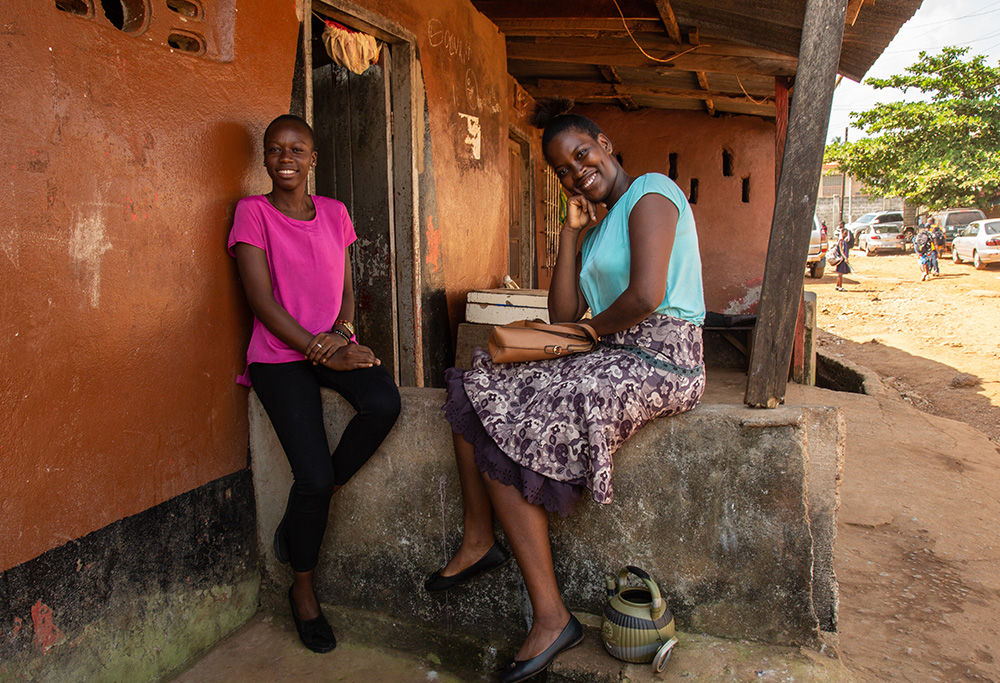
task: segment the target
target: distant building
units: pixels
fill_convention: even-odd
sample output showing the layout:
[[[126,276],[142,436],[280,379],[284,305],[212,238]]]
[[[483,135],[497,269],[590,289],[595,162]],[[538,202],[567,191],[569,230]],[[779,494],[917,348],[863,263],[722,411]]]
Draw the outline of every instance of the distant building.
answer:
[[[835,226],[842,219],[846,222],[850,222],[867,213],[876,211],[893,210],[904,211],[904,221],[911,225],[915,218],[915,211],[906,205],[902,197],[889,197],[871,196],[866,192],[870,187],[856,178],[839,172],[839,165],[835,162],[824,163],[817,198],[816,215],[829,226]]]

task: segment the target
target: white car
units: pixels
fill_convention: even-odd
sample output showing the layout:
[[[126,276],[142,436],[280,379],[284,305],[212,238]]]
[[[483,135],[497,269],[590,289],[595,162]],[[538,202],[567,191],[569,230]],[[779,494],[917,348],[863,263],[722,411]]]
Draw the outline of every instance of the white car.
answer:
[[[902,230],[904,224],[902,212],[898,211],[882,211],[865,214],[853,222],[849,223],[845,226],[851,232],[854,237],[855,245],[859,244],[859,238],[863,230],[872,225],[897,225]]]
[[[870,256],[879,251],[905,251],[905,241],[901,226],[895,224],[883,225],[872,224],[861,231],[857,244],[859,248],[865,251],[866,255]]]
[[[955,263],[971,260],[976,268],[980,270],[985,269],[988,263],[1000,262],[1000,219],[976,221],[970,224],[952,241],[952,257]]]

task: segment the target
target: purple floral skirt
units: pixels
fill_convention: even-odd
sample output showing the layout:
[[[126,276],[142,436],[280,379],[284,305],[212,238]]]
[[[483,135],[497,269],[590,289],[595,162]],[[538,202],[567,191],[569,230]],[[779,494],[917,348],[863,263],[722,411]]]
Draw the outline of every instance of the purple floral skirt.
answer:
[[[598,503],[612,502],[612,454],[636,431],[651,419],[692,410],[701,398],[705,383],[701,327],[669,316],[655,314],[630,329],[603,338],[595,352],[527,363],[493,364],[485,350],[476,349],[471,370],[449,369],[446,373],[447,399],[443,409],[451,427],[473,446],[477,468],[504,484],[516,486],[528,501],[565,516],[571,513],[586,487]]]

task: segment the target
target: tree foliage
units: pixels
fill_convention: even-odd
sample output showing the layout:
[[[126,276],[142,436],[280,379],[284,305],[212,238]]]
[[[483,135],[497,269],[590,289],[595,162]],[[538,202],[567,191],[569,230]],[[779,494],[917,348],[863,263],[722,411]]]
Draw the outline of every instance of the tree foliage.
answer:
[[[882,79],[872,78],[864,81],[876,89],[900,89],[905,93],[912,89],[922,94],[921,100],[879,104],[865,112],[851,112],[852,123],[869,136],[850,143],[836,139],[826,148],[826,161],[837,161],[843,170],[866,183],[885,196],[902,196],[934,209],[956,206],[978,206],[983,209],[1000,198],[1000,68],[987,66],[983,55],[964,60],[968,48],[947,47],[937,56],[921,51],[918,61],[901,74]]]

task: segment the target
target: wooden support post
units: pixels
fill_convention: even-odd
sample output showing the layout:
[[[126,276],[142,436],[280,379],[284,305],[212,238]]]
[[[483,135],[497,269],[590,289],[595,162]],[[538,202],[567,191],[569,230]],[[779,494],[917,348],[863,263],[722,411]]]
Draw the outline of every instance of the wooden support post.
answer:
[[[777,188],[760,303],[749,368],[745,404],[754,407],[775,407],[784,401],[796,321],[800,302],[831,105],[843,38],[846,4],[841,0],[807,0],[800,42],[798,67],[780,176]]]
[[[779,76],[775,78],[775,116],[776,120],[775,143],[775,187],[777,188],[780,178],[783,156],[787,139],[789,108],[789,96],[791,85],[791,78]]]

